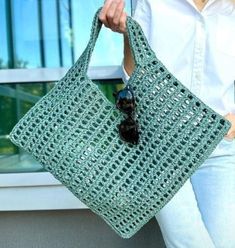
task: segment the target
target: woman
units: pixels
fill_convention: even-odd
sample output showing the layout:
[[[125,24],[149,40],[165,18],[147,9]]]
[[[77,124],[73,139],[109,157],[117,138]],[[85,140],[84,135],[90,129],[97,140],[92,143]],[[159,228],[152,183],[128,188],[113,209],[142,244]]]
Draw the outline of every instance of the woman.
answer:
[[[170,71],[197,96],[212,108],[230,121],[232,125],[229,131],[210,156],[186,182],[171,200],[156,215],[165,242],[167,247],[192,248],[235,248],[235,128],[235,46],[235,2],[231,0],[138,0],[133,18],[139,22],[152,48],[157,56]],[[123,64],[124,80],[128,80],[134,68],[134,64],[128,41],[125,24],[127,15],[124,9],[124,0],[106,0],[99,17],[105,26],[116,32],[122,33],[124,37],[124,57]]]

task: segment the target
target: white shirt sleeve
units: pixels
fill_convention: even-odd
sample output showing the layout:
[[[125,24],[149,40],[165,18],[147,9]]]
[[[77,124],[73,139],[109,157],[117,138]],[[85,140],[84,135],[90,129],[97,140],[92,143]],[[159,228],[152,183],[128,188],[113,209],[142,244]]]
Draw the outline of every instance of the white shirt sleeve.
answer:
[[[150,31],[149,33],[150,27],[150,21],[149,23],[151,16],[151,9],[149,4],[147,0],[137,0],[136,7],[134,11],[133,18],[134,19],[139,23],[148,41],[150,33]],[[130,77],[127,73],[124,67],[124,61],[122,61],[122,66],[121,64],[122,70],[122,80],[126,85]]]

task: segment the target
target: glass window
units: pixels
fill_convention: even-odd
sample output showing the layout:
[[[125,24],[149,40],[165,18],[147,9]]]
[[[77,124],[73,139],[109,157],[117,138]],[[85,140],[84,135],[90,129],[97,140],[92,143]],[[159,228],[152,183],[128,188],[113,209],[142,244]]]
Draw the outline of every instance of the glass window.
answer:
[[[6,8],[5,2],[4,0],[0,0],[0,69],[2,68],[6,68],[8,65],[8,57],[7,40],[7,32],[6,13],[6,12],[2,10],[5,10]]]
[[[13,39],[12,41],[14,49],[14,57],[13,66],[16,68],[26,67],[28,68],[41,67],[42,65],[41,61],[40,46],[39,20],[38,11],[38,1],[18,0],[14,0],[12,1],[8,1],[8,4],[12,2],[12,5],[8,11],[12,11],[12,26],[9,26],[9,31],[13,32]]]
[[[60,1],[58,6],[57,7],[60,17],[60,19],[58,19],[58,25],[59,29],[58,32],[60,43],[60,47],[61,51],[60,52],[60,56],[61,64],[66,67],[71,65],[71,64],[74,60],[74,55],[73,38],[71,26],[72,19],[71,16],[71,12],[72,6],[69,0],[63,0],[65,1]]]
[[[4,84],[0,84],[0,120],[1,118],[0,125],[0,173],[11,172],[36,171],[42,171],[41,165],[37,162],[30,156],[19,148],[19,147],[12,144],[8,137],[9,133],[17,121],[39,100],[41,96],[45,94],[50,90],[53,85],[51,84],[10,84],[12,85]]]
[[[27,68],[50,67],[70,67],[78,58],[84,50],[89,38],[92,21],[94,14],[98,8],[103,5],[103,0],[94,0],[90,1],[74,0],[0,0],[0,68]],[[54,83],[13,83],[0,84],[0,173],[43,171],[41,165],[37,162],[28,154],[17,147],[10,142],[8,135],[12,128],[27,111],[44,95],[53,87]],[[101,66],[120,65],[123,56],[122,35],[112,32],[104,27],[101,32],[91,59],[90,66]],[[112,92],[123,86],[121,80],[95,81],[107,97],[112,101]],[[129,14],[131,13],[131,0],[126,0],[126,9]]]
[[[59,46],[61,45],[61,38],[59,35],[59,27],[58,29],[60,14],[58,9],[59,1],[53,0],[49,0],[51,1],[42,1],[42,6],[40,7],[41,11],[40,10],[42,17],[41,38],[43,42],[44,55],[43,62],[43,67],[53,67],[57,66],[58,67],[63,65],[60,62],[60,58],[63,56],[60,54],[61,50]],[[48,18],[48,13],[50,16],[50,18]]]
[[[7,65],[11,68],[27,68],[48,67],[71,66],[78,58],[84,50],[89,38],[92,21],[94,14],[98,8],[103,5],[103,0],[84,1],[80,0],[29,0],[0,0],[0,40],[1,44],[0,57],[0,63]],[[123,53],[122,40],[122,35],[115,33],[104,27],[101,31],[90,66],[120,65]],[[131,9],[131,0],[126,0],[126,10],[130,15]]]
[[[94,52],[92,56],[90,66],[96,66],[100,65],[104,66],[111,65],[120,65],[122,59],[123,53],[123,46],[122,48],[123,39],[122,35],[112,32],[108,29],[104,27],[102,28],[98,39],[96,45]],[[84,50],[89,38],[91,25],[93,16],[98,7],[102,6],[103,0],[95,1],[87,1],[83,2],[81,1],[73,0],[73,9],[78,11],[77,15],[73,14],[73,27],[76,32],[74,32],[74,39],[75,57],[78,57],[82,52]],[[126,9],[130,14],[131,5],[131,1],[126,1]],[[84,11],[84,9],[88,9],[92,11]]]
[[[44,171],[40,164],[32,158],[29,154],[10,142],[8,135],[11,130],[15,124],[34,104],[54,86],[54,83],[42,83],[26,84],[22,83],[20,84],[4,84],[0,85],[0,173],[23,172],[35,172]],[[100,80],[94,81],[99,87],[110,101],[114,103],[114,98],[112,94],[115,91],[120,89],[123,85],[122,81],[120,80]]]

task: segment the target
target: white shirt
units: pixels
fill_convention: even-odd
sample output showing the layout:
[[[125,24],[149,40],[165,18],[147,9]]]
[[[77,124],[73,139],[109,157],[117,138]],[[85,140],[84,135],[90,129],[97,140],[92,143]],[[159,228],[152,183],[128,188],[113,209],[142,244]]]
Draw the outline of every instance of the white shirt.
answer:
[[[234,6],[231,0],[209,0],[202,12],[198,11],[192,0],[138,0],[133,18],[140,24],[148,40],[151,47],[161,61],[175,77],[179,79],[182,83],[204,102],[218,113],[225,116],[228,112],[235,113],[235,13]],[[128,76],[123,68],[124,75],[123,80],[128,80]]]

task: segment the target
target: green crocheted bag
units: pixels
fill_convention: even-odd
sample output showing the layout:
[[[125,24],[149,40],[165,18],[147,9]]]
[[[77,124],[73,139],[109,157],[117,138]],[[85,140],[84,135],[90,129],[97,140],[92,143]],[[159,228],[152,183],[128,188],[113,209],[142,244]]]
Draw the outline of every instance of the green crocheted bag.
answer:
[[[132,86],[136,100],[136,115],[141,133],[138,145],[126,142],[120,139],[117,126],[124,118],[123,114],[107,99],[99,88],[87,75],[88,64],[97,38],[102,25],[98,18],[99,9],[94,18],[89,42],[86,48],[78,60],[61,80],[25,114],[15,126],[10,134],[11,141],[34,156],[44,167],[48,171],[94,212],[104,219],[121,237],[128,238],[132,236],[160,210],[175,194],[185,182],[212,152],[230,128],[231,124],[199,99],[174,77],[158,59],[150,47],[139,24],[130,17],[127,18],[127,27],[129,40],[136,66],[127,84]]]

